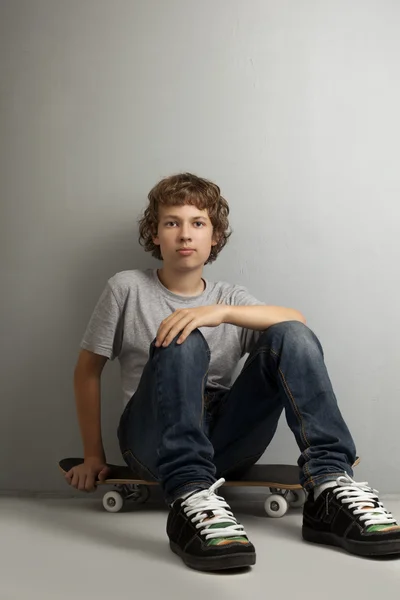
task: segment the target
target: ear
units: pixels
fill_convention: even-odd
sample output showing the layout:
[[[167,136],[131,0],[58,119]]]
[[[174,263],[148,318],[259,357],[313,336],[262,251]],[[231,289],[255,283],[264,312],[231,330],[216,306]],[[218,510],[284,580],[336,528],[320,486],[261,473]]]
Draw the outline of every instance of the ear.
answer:
[[[154,232],[153,236],[152,234],[152,240],[155,245],[160,245],[159,236],[158,238],[157,232]]]
[[[215,235],[213,234],[212,242],[211,245],[214,246],[218,244],[219,240],[219,237],[216,233]]]

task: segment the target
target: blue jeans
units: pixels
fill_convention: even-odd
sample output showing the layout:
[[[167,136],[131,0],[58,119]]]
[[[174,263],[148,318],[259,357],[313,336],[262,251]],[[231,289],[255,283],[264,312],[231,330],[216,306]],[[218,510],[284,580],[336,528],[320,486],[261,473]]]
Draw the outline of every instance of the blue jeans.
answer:
[[[301,485],[308,489],[346,473],[353,475],[352,466],[356,458],[356,450],[353,440],[340,412],[324,361],[323,349],[317,337],[307,326],[297,321],[288,321],[271,326],[261,334],[255,347],[248,357],[241,372],[229,391],[207,393],[207,376],[211,354],[206,340],[198,329],[194,330],[181,346],[176,343],[178,335],[167,348],[157,348],[154,340],[150,346],[149,359],[145,367],[137,390],[123,411],[118,430],[120,448],[126,463],[144,478],[160,481],[166,502],[170,505],[178,496],[195,489],[207,488],[220,477],[240,476],[262,456],[275,434],[280,416],[284,409],[287,422],[294,435],[301,453],[298,461]]]

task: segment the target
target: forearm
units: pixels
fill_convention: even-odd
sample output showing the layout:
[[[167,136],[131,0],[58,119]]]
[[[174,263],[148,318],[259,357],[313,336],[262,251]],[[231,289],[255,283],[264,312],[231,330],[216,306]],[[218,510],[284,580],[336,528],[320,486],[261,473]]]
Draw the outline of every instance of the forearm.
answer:
[[[101,378],[97,375],[77,371],[74,376],[74,387],[77,415],[83,444],[84,454],[84,458],[97,457],[105,461],[105,454],[102,441],[101,428]]]
[[[306,323],[304,316],[298,310],[276,306],[256,305],[258,306],[227,306],[227,313],[224,322],[232,324],[241,327],[256,330],[264,330],[273,325],[282,322],[294,320]]]

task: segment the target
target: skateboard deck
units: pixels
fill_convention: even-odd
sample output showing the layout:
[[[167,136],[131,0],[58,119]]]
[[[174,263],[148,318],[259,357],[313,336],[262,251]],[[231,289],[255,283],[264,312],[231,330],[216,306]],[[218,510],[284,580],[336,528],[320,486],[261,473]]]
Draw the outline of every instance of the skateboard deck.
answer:
[[[244,476],[235,480],[229,480],[225,481],[224,486],[256,486],[278,488],[290,490],[298,490],[302,489],[299,479],[300,472],[298,466],[282,464],[271,465],[267,464],[256,464],[249,469]],[[142,479],[127,466],[121,466],[112,464],[108,464],[110,471],[109,477],[102,482],[97,481],[95,485],[107,485],[130,484],[153,486],[159,485],[159,481],[155,481]],[[83,463],[83,458],[67,458],[59,461],[59,466],[64,474],[77,465]]]
[[[300,476],[300,470],[298,466],[282,464],[255,464],[248,470],[244,476],[238,479],[225,481],[224,486],[255,486],[277,488],[291,490],[303,489],[299,482]],[[116,465],[106,463],[110,469],[110,476],[103,482],[97,481],[96,485],[108,485],[131,484],[151,486],[159,485],[158,481],[142,479],[127,466]],[[64,458],[59,463],[60,470],[65,474],[72,468],[84,462],[83,458]],[[357,466],[361,460],[358,457],[353,466]]]
[[[300,471],[298,466],[281,464],[273,465],[255,464],[243,476],[235,480],[226,480],[223,485],[233,487],[257,486],[269,488],[271,493],[265,501],[264,508],[269,517],[282,517],[287,511],[289,507],[302,507],[306,499],[306,493],[299,482]],[[105,493],[103,497],[103,507],[109,512],[119,512],[127,501],[142,505],[149,497],[149,487],[159,485],[158,481],[142,479],[126,466],[108,464],[110,471],[109,477],[101,482],[97,480],[96,485],[109,485],[114,486],[113,490]],[[83,458],[67,458],[59,461],[59,467],[65,475],[72,468],[82,463]]]
[[[267,515],[275,518],[284,516],[289,507],[299,508],[304,505],[307,495],[300,483],[300,470],[298,466],[282,464],[255,464],[247,470],[244,475],[236,479],[227,479],[222,486],[239,487],[260,487],[269,488],[271,494],[267,496],[264,506]],[[114,486],[113,490],[105,493],[103,497],[103,506],[109,512],[119,512],[127,501],[137,504],[143,504],[149,497],[149,487],[159,485],[158,481],[142,479],[127,466],[107,464],[110,469],[109,477],[103,481],[97,481],[95,485],[107,485]],[[59,467],[64,475],[72,468],[83,463],[83,458],[64,458],[59,463]],[[361,459],[357,458],[353,466],[357,465]]]

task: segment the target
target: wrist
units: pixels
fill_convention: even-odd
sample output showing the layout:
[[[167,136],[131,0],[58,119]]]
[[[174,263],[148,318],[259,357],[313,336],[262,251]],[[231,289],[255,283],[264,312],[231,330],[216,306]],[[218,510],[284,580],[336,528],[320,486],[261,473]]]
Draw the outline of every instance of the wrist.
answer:
[[[232,323],[232,322],[235,306],[227,305],[223,305],[225,310],[224,309],[223,318],[223,322],[226,323]]]
[[[106,462],[106,458],[104,454],[96,454],[86,455],[85,453],[84,458],[84,462],[88,463],[91,462],[101,462],[105,463]]]

